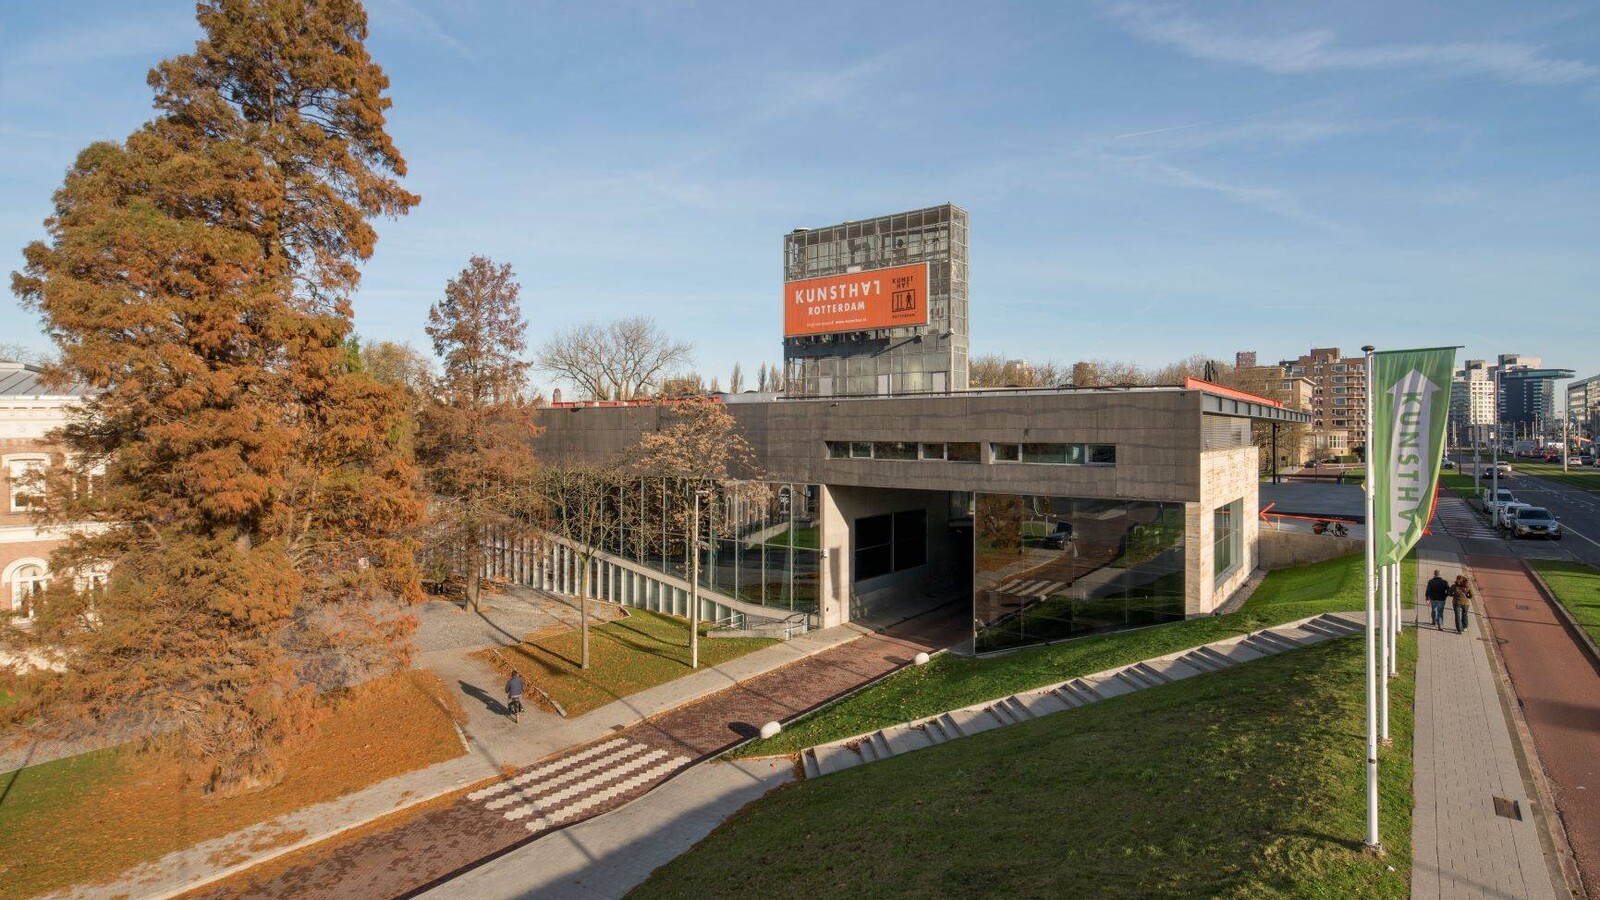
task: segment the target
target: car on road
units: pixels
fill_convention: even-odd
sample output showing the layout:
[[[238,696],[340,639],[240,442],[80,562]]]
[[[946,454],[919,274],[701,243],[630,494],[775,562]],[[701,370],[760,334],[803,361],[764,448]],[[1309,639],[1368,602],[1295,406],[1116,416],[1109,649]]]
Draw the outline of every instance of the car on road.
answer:
[[[1561,527],[1556,517],[1546,508],[1529,505],[1522,505],[1512,509],[1508,516],[1509,520],[1508,528],[1513,538],[1529,538],[1540,537],[1558,541],[1562,538]]]
[[[1441,465],[1443,469],[1453,469],[1457,468],[1456,462],[1447,457],[1442,460]]]
[[[1575,464],[1581,466],[1587,466],[1591,467],[1595,466],[1595,457],[1588,454],[1584,454],[1577,457]]]
[[[1484,509],[1489,515],[1492,522],[1498,523],[1498,511],[1500,507],[1518,502],[1510,490],[1501,487],[1497,494],[1489,487],[1485,486],[1481,490],[1480,500]]]
[[[1513,520],[1518,511],[1525,508],[1531,508],[1531,504],[1527,504],[1520,501],[1513,501],[1499,504],[1494,509],[1492,517],[1494,526],[1503,531],[1510,531]]]

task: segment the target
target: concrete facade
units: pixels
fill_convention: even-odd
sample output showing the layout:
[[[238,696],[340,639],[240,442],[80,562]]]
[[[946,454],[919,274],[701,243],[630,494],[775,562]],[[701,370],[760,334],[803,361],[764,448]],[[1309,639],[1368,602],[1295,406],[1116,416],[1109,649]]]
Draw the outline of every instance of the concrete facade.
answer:
[[[952,582],[957,556],[949,545],[952,499],[977,494],[1071,497],[1106,501],[1154,501],[1183,504],[1185,527],[1185,614],[1209,614],[1243,584],[1257,564],[1259,453],[1250,436],[1253,417],[1303,423],[1309,416],[1212,386],[1181,388],[978,391],[938,396],[740,400],[730,397],[727,408],[754,452],[756,468],[735,475],[753,480],[821,485],[819,626],[886,616],[917,596],[934,603]],[[540,454],[554,459],[621,460],[645,433],[669,426],[676,415],[671,404],[641,404],[625,406],[568,406],[549,410],[540,420],[544,430],[534,442]],[[851,570],[851,524],[863,516],[926,509],[929,547],[927,565],[858,583]],[[977,443],[977,461],[830,457],[829,442]],[[990,447],[1005,443],[1114,445],[1115,463],[1087,465],[1010,462],[996,458]],[[1238,501],[1241,544],[1237,563],[1223,573],[1214,573],[1215,511]]]

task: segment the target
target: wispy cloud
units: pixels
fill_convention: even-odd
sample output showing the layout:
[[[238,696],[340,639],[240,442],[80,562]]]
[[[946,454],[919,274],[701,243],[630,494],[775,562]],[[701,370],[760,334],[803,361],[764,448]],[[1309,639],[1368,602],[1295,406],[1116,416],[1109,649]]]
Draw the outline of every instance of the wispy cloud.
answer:
[[[438,20],[426,12],[403,0],[376,0],[369,5],[373,16],[380,24],[393,27],[444,47],[465,58],[474,58],[475,54],[471,48],[447,32]]]
[[[0,54],[0,63],[9,68],[33,68],[75,66],[94,61],[132,56],[155,56],[192,49],[192,36],[199,36],[193,16],[189,16],[153,20],[148,15],[135,20],[100,23],[87,28],[46,36],[18,48],[16,52]]]
[[[1218,194],[1234,202],[1295,223],[1322,230],[1339,239],[1348,239],[1352,235],[1347,227],[1316,214],[1308,209],[1297,195],[1281,189],[1228,181],[1204,175],[1151,156],[1125,156],[1107,155],[1100,158],[1102,164],[1120,173],[1149,183]]]
[[[1325,29],[1303,30],[1266,37],[1230,33],[1189,15],[1174,5],[1118,0],[1105,6],[1108,14],[1141,39],[1174,47],[1195,58],[1253,66],[1274,73],[1292,74],[1331,70],[1427,69],[1458,75],[1483,75],[1527,85],[1557,85],[1600,80],[1600,67],[1583,61],[1552,58],[1537,45],[1499,41],[1394,44],[1351,46],[1343,45],[1335,32]]]

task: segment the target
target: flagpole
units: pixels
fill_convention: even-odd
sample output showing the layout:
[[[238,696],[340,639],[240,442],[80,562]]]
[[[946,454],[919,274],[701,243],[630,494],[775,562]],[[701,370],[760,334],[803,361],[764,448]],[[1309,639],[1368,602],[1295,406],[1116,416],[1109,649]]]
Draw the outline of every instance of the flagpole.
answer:
[[[1377,679],[1379,686],[1379,740],[1381,745],[1388,746],[1391,740],[1389,726],[1389,681],[1388,676],[1390,649],[1393,639],[1390,628],[1391,612],[1390,602],[1391,598],[1390,566],[1379,567],[1379,590],[1378,603],[1380,611],[1379,622],[1379,661]]]
[[[1366,460],[1369,476],[1364,478],[1365,546],[1365,634],[1367,723],[1366,734],[1366,781],[1368,808],[1365,844],[1370,849],[1381,852],[1378,811],[1378,756],[1377,699],[1375,687],[1377,680],[1376,633],[1376,540],[1377,526],[1374,509],[1374,485],[1377,468],[1373,451],[1375,387],[1373,345],[1362,347],[1366,365]]]

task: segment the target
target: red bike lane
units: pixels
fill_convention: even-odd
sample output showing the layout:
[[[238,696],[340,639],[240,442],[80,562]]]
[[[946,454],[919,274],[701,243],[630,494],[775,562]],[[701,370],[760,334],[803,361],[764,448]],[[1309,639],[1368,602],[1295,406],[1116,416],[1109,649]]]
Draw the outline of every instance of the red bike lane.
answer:
[[[1478,585],[1481,613],[1488,617],[1540,759],[1584,883],[1591,895],[1600,889],[1600,670],[1568,631],[1521,562],[1515,558],[1468,556],[1466,560]]]

